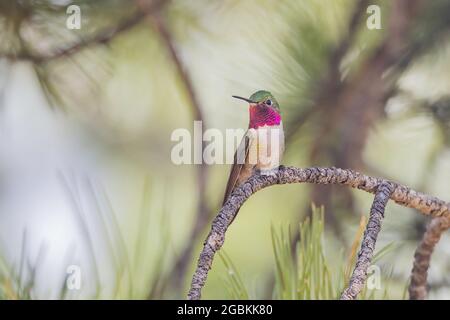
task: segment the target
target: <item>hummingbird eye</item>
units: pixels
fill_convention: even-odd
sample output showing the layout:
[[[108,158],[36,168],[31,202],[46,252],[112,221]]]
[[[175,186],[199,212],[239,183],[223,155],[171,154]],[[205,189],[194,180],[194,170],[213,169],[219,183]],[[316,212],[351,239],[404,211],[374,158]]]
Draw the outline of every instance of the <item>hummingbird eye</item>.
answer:
[[[272,100],[269,99],[265,101],[265,104],[269,106],[273,105],[272,104]]]

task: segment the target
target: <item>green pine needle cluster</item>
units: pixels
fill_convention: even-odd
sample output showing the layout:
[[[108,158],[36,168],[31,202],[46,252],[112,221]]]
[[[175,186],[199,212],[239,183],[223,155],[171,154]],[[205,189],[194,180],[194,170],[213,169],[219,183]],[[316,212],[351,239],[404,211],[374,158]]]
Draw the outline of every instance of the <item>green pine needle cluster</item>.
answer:
[[[294,236],[290,226],[277,229],[272,226],[271,230],[275,269],[274,273],[275,281],[272,298],[285,300],[338,299],[349,280],[356,261],[357,253],[366,223],[363,217],[349,254],[345,254],[342,250],[337,259],[328,257],[324,232],[324,210],[313,206],[313,214],[300,223],[298,231],[298,240],[293,242]],[[220,257],[227,271],[224,282],[228,293],[228,297],[232,299],[262,298],[251,295],[230,257],[221,250]],[[358,299],[388,299],[389,279],[392,275],[392,270],[384,271],[380,273],[380,288],[370,289],[365,286]],[[395,244],[391,243],[378,250],[374,257],[373,264],[377,263],[387,254],[393,250]]]

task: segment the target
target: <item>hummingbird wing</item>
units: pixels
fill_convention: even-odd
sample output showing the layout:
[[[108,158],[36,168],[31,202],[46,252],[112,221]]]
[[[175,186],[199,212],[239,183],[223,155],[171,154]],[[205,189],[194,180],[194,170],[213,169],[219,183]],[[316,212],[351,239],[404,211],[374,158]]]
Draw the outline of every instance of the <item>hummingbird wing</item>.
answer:
[[[247,131],[240,144],[234,156],[234,161],[230,173],[228,180],[224,197],[222,205],[224,205],[229,196],[237,186],[248,178],[252,173],[252,166],[249,166],[248,161],[248,156],[251,144],[253,141],[252,135]]]

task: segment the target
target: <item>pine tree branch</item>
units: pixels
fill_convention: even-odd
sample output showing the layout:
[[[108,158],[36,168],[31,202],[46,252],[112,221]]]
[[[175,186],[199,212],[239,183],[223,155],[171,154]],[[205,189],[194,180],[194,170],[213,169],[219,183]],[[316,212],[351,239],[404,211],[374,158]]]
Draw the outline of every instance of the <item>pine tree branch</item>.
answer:
[[[377,189],[373,203],[370,212],[369,220],[362,241],[355,268],[350,279],[349,286],[344,291],[341,296],[341,300],[354,300],[363,288],[367,277],[368,268],[370,267],[374,252],[378,235],[381,229],[381,225],[387,203],[394,189],[394,185],[384,180]]]
[[[141,22],[148,16],[160,10],[168,0],[155,0],[145,7],[141,6],[141,10],[139,10],[130,17],[120,22],[116,25],[107,28],[85,39],[54,51],[46,53],[34,53],[24,50],[16,54],[10,53],[0,53],[0,57],[15,61],[29,61],[35,64],[41,64],[64,57],[70,56],[77,53],[85,48],[93,45],[106,44],[115,38],[119,34],[128,31]]]
[[[427,280],[428,270],[430,265],[431,257],[435,247],[440,239],[443,232],[450,228],[450,219],[447,215],[442,217],[437,217],[432,219],[426,230],[422,239],[415,252],[414,258],[413,269],[412,267],[409,289],[409,295],[411,300],[422,300],[426,298],[427,294]]]
[[[252,176],[232,193],[213,221],[210,232],[207,237],[199,257],[197,267],[194,273],[187,299],[195,300],[201,298],[201,290],[205,283],[216,252],[221,248],[224,242],[226,231],[235,217],[238,210],[252,194],[266,187],[277,184],[304,183],[327,184],[340,184],[371,193],[376,193],[381,186],[387,183],[392,185],[393,190],[389,198],[399,204],[408,207],[416,209],[425,215],[430,215],[436,217],[450,217],[450,204],[435,197],[415,191],[408,187],[379,178],[371,177],[349,169],[329,168],[319,168],[315,167],[309,168],[282,167],[273,175],[264,175],[256,174]]]
[[[197,238],[207,225],[210,211],[207,205],[206,191],[208,176],[208,167],[204,162],[196,168],[196,172],[198,189],[198,201],[196,214],[193,227],[185,246],[176,260],[171,271],[168,274],[168,278],[160,289],[160,294],[164,291],[166,286],[169,285],[174,288],[176,292],[181,292],[185,282],[186,270],[189,266]],[[169,29],[165,18],[158,14],[153,14],[150,21],[153,23],[155,29],[158,33],[181,80],[185,88],[190,104],[192,116],[194,121],[201,121],[203,127],[207,127],[202,107],[196,91],[191,77],[177,50],[175,41]],[[202,144],[202,154],[205,147],[205,141]]]

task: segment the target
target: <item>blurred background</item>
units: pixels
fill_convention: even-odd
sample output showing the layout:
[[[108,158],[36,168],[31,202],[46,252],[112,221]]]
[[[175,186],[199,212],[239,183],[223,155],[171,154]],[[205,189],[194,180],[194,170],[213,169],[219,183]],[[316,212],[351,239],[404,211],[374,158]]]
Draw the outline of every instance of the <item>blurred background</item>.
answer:
[[[170,159],[173,129],[185,128],[192,132],[194,120],[202,120],[204,129],[247,128],[248,110],[230,95],[248,96],[261,88],[271,91],[280,103],[286,135],[285,166],[337,166],[391,179],[446,200],[450,200],[450,0],[407,0],[379,1],[349,0],[248,0],[244,1],[120,0],[77,1],[55,0],[1,0],[0,11],[0,299],[153,299],[184,298],[203,242],[215,214],[219,211],[230,165],[174,165]],[[221,257],[215,260],[202,296],[207,299],[254,298],[337,298],[351,265],[373,196],[338,186],[286,185],[267,188],[248,199],[228,232]],[[381,276],[380,286],[367,292],[366,298],[404,299],[414,252],[428,220],[411,210],[390,203],[377,246]],[[445,235],[434,253],[429,276],[431,298],[446,299],[450,298],[450,243]],[[322,256],[309,277],[304,274],[309,261],[302,244],[315,243],[307,254]],[[66,11],[71,4],[80,7],[80,29],[68,29],[67,21],[75,13]],[[323,267],[332,291],[321,293],[319,279]],[[80,287],[73,288],[68,283],[80,275]]]

